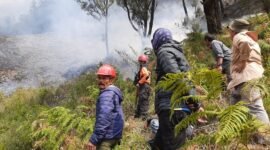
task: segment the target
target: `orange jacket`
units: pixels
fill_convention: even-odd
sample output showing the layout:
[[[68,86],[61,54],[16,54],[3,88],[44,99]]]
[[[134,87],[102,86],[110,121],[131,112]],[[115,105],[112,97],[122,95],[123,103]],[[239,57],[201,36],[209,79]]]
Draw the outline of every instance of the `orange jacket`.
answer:
[[[139,84],[143,84],[147,83],[150,84],[150,73],[151,75],[150,71],[148,71],[146,67],[142,67],[140,71],[140,76],[139,74],[140,80],[138,82]]]

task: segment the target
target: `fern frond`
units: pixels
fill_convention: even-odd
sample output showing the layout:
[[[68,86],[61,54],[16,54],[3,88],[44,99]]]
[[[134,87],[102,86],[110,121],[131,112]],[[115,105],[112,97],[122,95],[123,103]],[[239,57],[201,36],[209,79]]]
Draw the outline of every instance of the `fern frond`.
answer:
[[[46,111],[42,112],[40,116],[40,119],[33,122],[32,125],[32,132],[33,132],[31,136],[33,139],[34,143],[37,147],[35,148],[48,149],[59,149],[66,139],[66,138],[71,137],[75,137],[76,139],[76,136],[81,138],[82,142],[85,141],[85,135],[89,137],[92,132],[94,123],[95,122],[91,119],[87,119],[83,113],[78,111],[76,113],[72,113],[69,109],[62,107],[56,107]]]
[[[182,86],[185,87],[185,82],[183,80],[185,77],[185,73],[179,73],[175,74],[171,73],[168,73],[164,78],[164,80],[161,80],[159,83],[156,88],[159,89],[164,89],[166,91],[175,91],[176,88],[178,88],[178,86]],[[178,91],[176,92],[181,92],[182,90]]]
[[[180,131],[188,126],[188,125],[196,123],[197,119],[206,115],[205,112],[196,112],[194,113],[193,113],[187,117],[185,118],[180,122],[176,125],[174,131],[175,129],[175,134],[177,135]]]
[[[93,126],[90,125],[94,125],[94,120],[90,120],[82,119],[78,125],[77,130],[78,135],[80,135],[79,137],[84,140],[89,140],[87,139],[91,136],[90,135],[93,131]]]
[[[263,77],[263,78],[251,80],[247,82],[246,83],[244,87],[243,88],[243,92],[245,92],[245,90],[249,90],[251,88],[257,88],[260,92],[262,96],[266,98],[269,97],[269,91],[268,86],[270,85],[267,85],[267,81],[270,80],[265,77]]]
[[[219,95],[222,90],[222,82],[224,82],[224,80],[221,73],[216,70],[211,70],[204,68],[193,72],[194,75],[192,79],[192,80],[195,86],[196,85],[202,87],[207,91],[207,98],[210,99],[216,99]]]
[[[237,138],[240,144],[241,143],[245,145],[249,144],[247,143],[253,138],[251,138],[254,134],[258,132],[258,128],[259,130],[260,128],[265,126],[266,125],[259,120],[254,117],[253,117],[250,119],[244,124],[240,127],[240,138]]]
[[[230,106],[226,109],[218,116],[220,119],[218,130],[218,131],[215,135],[216,143],[223,143],[229,139],[233,139],[234,137],[239,136],[241,131],[241,126],[242,128],[243,124],[247,123],[249,119],[251,119],[252,116],[249,114],[249,110],[246,106],[245,107],[243,102],[240,102],[236,104],[231,106]]]
[[[208,97],[204,96],[194,95],[188,95],[190,96],[186,96],[178,97],[178,99],[173,99],[172,97],[171,102],[171,108],[178,108],[180,105],[181,104],[189,99],[191,99],[196,102],[199,102],[200,100],[204,100]]]
[[[177,74],[168,73],[164,78],[164,80],[161,80],[157,86],[157,89],[162,89],[166,91],[172,91],[172,95],[171,100],[172,102],[178,100],[182,99],[182,97],[186,95],[193,86],[198,87],[200,87],[200,89],[203,89],[205,95],[200,95],[203,96],[199,98],[209,99],[216,100],[219,96],[222,90],[222,84],[224,80],[221,73],[215,70],[210,70],[205,68],[194,71],[177,73]]]
[[[188,95],[187,94],[192,88],[190,85],[186,85],[189,83],[183,83],[183,82],[179,84],[175,84],[175,87],[177,88],[171,89],[174,91],[171,98],[171,101],[176,101],[177,99],[181,99],[184,95]]]

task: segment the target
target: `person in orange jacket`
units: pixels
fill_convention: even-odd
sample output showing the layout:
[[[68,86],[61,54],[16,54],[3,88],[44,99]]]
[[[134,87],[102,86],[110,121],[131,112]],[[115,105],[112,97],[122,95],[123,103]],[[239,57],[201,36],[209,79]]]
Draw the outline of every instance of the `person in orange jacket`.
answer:
[[[140,55],[138,58],[138,60],[140,64],[140,68],[138,74],[137,72],[138,80],[139,81],[135,81],[136,85],[138,88],[138,98],[137,107],[135,113],[135,118],[140,118],[141,116],[143,120],[147,119],[149,106],[149,99],[151,91],[150,84],[150,71],[148,70],[146,65],[148,61],[148,57],[145,55]]]

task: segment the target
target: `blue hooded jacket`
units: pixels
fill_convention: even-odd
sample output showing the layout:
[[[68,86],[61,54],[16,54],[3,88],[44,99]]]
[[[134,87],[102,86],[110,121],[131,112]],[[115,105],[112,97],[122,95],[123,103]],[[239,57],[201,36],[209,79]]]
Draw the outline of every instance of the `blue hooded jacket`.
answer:
[[[90,142],[94,144],[95,145],[100,144],[103,140],[120,139],[122,138],[122,132],[124,124],[124,117],[121,104],[122,100],[123,100],[122,93],[119,88],[113,85],[112,85],[101,91],[96,104],[96,119],[94,131],[91,137],[90,138]]]

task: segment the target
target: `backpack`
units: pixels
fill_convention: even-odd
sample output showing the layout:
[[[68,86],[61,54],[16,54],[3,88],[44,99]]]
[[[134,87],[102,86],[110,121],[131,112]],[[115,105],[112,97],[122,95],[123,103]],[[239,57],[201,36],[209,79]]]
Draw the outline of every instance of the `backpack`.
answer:
[[[140,78],[140,71],[139,71],[136,73],[135,74],[133,82],[133,85],[135,85],[139,82]]]

